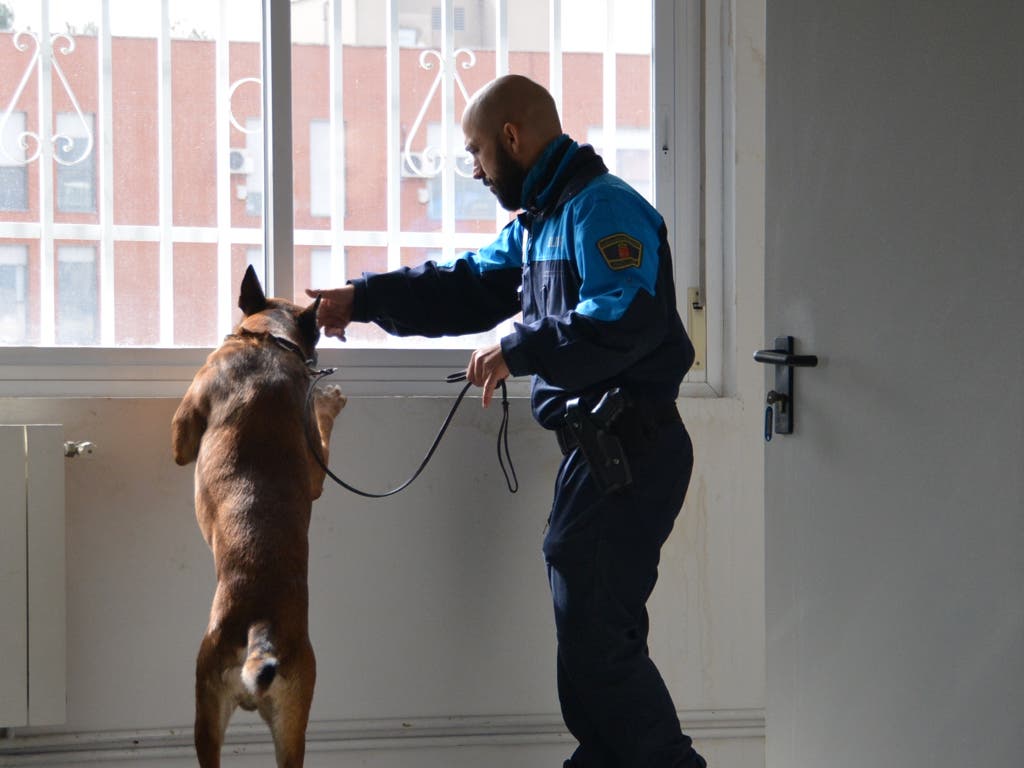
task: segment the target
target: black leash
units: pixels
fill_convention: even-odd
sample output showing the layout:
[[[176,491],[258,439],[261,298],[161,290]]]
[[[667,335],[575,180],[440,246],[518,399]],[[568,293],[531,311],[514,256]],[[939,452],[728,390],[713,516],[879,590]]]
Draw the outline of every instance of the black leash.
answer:
[[[471,385],[468,381],[460,392],[421,463],[412,476],[399,486],[391,490],[379,493],[369,492],[356,488],[335,475],[324,463],[318,446],[314,444],[311,429],[307,428],[306,433],[308,445],[317,463],[331,479],[348,491],[367,498],[384,498],[399,493],[410,485],[423,471],[437,449],[455,414]],[[505,381],[501,381],[502,401],[502,418],[499,428],[497,442],[498,459],[510,493],[517,493],[519,485],[508,446],[509,403]],[[336,372],[335,367],[311,371],[312,380],[307,393],[304,409],[307,419],[310,418],[310,406],[315,389],[320,380]],[[466,372],[455,372],[446,377],[447,383],[457,383],[466,379]]]

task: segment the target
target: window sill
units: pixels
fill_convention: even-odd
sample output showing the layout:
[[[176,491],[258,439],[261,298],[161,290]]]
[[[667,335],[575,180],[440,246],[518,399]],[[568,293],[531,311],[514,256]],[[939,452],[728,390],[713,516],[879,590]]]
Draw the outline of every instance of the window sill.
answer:
[[[202,348],[68,348],[0,347],[0,397],[61,397],[180,398],[211,350]],[[447,374],[465,369],[470,352],[466,349],[391,349],[329,348],[320,351],[319,366],[339,368],[328,380],[339,385],[346,395],[360,397],[448,397],[456,395],[460,389],[444,380]],[[682,385],[681,397],[719,397],[718,393],[705,382],[687,382]],[[514,397],[529,397],[529,378],[521,377],[509,381],[509,394]]]

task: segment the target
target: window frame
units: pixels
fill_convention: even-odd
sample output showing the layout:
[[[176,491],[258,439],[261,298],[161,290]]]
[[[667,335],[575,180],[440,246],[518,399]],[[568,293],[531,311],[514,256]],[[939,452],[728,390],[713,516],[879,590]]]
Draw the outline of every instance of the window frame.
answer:
[[[732,273],[733,247],[732,0],[654,0],[652,98],[654,137],[653,180],[658,208],[667,219],[674,252],[677,301],[685,323],[688,319],[687,288],[700,287],[707,344],[705,370],[689,374],[680,392],[683,397],[718,397],[727,391],[725,356],[731,323],[726,309],[735,303],[728,277]],[[51,347],[0,347],[0,396],[75,396],[180,397],[211,349],[207,348],[140,347]],[[293,294],[293,238],[291,126],[290,0],[264,0],[264,162],[267,172],[264,190],[264,250],[268,295]],[[444,375],[465,367],[469,349],[431,348],[322,348],[320,364],[340,367],[336,378],[349,395],[363,396],[453,395]],[[509,382],[513,396],[528,396],[529,381],[522,379]],[[507,14],[507,0],[498,0],[497,14]],[[99,34],[109,34],[109,19],[102,19]],[[453,2],[442,0],[445,11]],[[110,189],[103,178],[101,189]]]

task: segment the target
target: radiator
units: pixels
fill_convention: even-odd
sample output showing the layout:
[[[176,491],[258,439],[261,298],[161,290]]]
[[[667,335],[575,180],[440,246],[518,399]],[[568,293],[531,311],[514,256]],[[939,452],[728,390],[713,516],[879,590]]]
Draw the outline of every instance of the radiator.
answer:
[[[60,425],[0,425],[0,727],[51,725],[64,723],[66,711],[66,628],[64,460],[63,431]]]

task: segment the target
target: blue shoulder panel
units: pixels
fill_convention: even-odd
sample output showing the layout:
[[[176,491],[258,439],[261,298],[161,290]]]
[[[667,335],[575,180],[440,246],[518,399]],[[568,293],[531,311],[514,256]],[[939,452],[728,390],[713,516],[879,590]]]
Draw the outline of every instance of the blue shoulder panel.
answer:
[[[653,296],[658,273],[660,214],[641,196],[618,178],[608,174],[588,186],[569,204],[572,221],[573,253],[581,280],[577,312],[585,316],[604,321],[618,320],[627,310],[639,290],[643,290]]]

